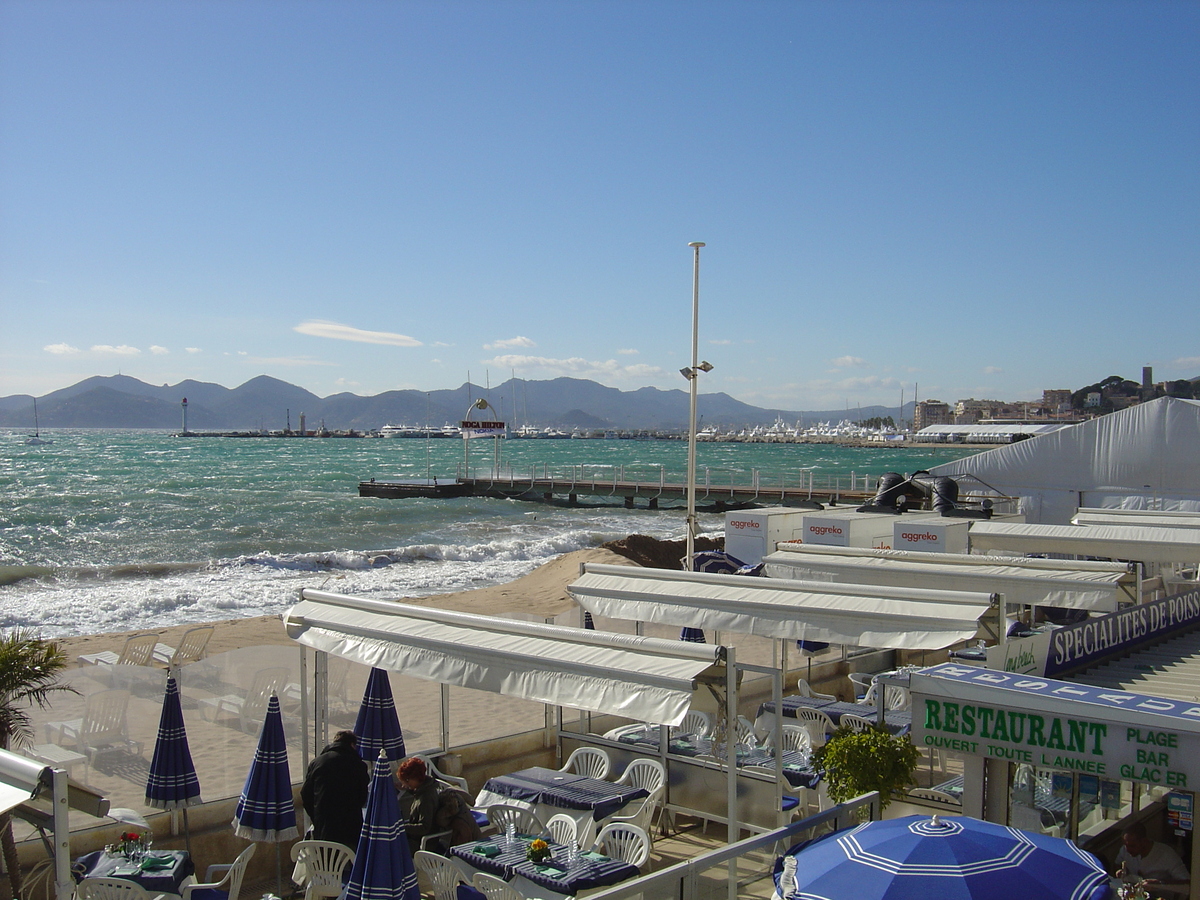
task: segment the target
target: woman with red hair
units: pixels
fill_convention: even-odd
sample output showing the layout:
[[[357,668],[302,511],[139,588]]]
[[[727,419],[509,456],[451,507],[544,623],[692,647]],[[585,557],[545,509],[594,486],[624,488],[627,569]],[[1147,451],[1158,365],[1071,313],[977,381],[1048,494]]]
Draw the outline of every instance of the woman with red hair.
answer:
[[[406,820],[406,834],[410,841],[419,846],[420,840],[428,835],[450,831],[448,838],[431,839],[425,848],[442,854],[450,846],[481,839],[482,834],[471,813],[468,798],[450,785],[441,783],[431,776],[424,761],[418,757],[411,757],[400,764],[396,774],[399,790],[400,809]]]

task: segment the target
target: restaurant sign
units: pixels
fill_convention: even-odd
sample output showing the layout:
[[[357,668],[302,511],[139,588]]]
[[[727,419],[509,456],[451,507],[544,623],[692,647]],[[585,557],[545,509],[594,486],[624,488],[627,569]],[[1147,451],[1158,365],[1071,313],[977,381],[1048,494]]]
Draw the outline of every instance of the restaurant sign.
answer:
[[[1166,638],[1175,632],[1200,622],[1200,590],[1193,589],[1167,598],[1126,607],[1115,612],[1051,631],[994,645],[987,650],[987,664],[989,668],[1012,673],[1042,675],[1051,677],[1086,667],[1108,657],[1127,653],[1141,645]]]
[[[967,755],[1031,764],[1038,767],[1185,789],[1200,785],[1200,703],[1177,701],[974,667],[943,664],[912,674],[911,685],[914,743]]]

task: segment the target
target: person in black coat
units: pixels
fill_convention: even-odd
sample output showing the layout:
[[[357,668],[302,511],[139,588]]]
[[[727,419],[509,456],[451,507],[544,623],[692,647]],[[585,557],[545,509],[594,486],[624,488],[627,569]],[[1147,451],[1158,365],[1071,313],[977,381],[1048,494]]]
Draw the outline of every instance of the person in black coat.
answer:
[[[356,850],[363,823],[363,808],[366,802],[370,778],[368,767],[357,752],[357,737],[352,731],[339,731],[332,742],[309,765],[301,792],[302,805],[313,823],[313,839],[335,841]]]

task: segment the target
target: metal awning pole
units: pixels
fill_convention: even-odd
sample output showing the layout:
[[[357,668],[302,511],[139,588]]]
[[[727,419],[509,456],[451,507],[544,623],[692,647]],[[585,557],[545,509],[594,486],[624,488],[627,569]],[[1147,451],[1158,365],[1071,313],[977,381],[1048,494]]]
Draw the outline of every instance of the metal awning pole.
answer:
[[[62,769],[51,769],[52,777],[54,856],[55,890],[58,900],[70,900],[75,890],[75,885],[71,876],[70,827],[69,823],[68,782],[67,772]]]

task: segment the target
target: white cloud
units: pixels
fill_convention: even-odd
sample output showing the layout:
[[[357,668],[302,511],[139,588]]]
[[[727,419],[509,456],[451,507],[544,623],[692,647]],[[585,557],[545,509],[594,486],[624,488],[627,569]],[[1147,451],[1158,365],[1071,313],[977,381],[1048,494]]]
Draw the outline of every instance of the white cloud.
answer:
[[[728,339],[712,339],[707,342],[711,345],[715,345],[720,346],[729,345],[733,343],[733,341]]]
[[[564,359],[518,355],[502,355],[489,360],[482,361],[484,365],[507,369],[515,369],[527,373],[534,370],[554,377],[565,376],[598,380],[604,378],[645,378],[663,374],[664,370],[660,367],[643,364],[624,365],[615,360],[591,361],[576,357]]]
[[[126,345],[115,346],[109,345],[94,345],[90,348],[92,352],[111,355],[130,356],[136,356],[142,354],[138,348]]]
[[[986,374],[999,374],[1003,373],[1003,368],[996,366],[987,366],[982,370]]]
[[[170,353],[169,349],[161,346],[156,345],[152,345],[149,349],[152,354],[157,355],[167,355]]]
[[[436,348],[449,348],[455,345],[441,341],[435,341],[431,342],[429,346]]]
[[[1172,365],[1177,368],[1195,368],[1200,367],[1200,357],[1183,357],[1173,361]]]
[[[344,378],[337,378],[334,382],[335,386],[351,388],[360,386],[359,382]]]
[[[631,348],[629,349],[618,349],[617,352],[618,355],[639,355],[640,351]]]
[[[509,339],[496,341],[492,343],[483,345],[485,350],[500,350],[520,348],[533,348],[537,346],[535,342],[528,338],[523,336],[519,336]]]
[[[424,346],[422,342],[414,338],[396,333],[363,330],[347,325],[321,320],[310,320],[293,327],[294,331],[311,336],[355,342],[404,347]]]
[[[197,354],[202,352],[201,348],[191,347],[184,348],[188,354]]]
[[[844,368],[864,366],[865,360],[859,357],[847,355],[832,360],[832,365],[836,368]]]
[[[68,355],[80,353],[80,349],[65,343],[58,343],[45,346],[43,351],[57,355]]]

